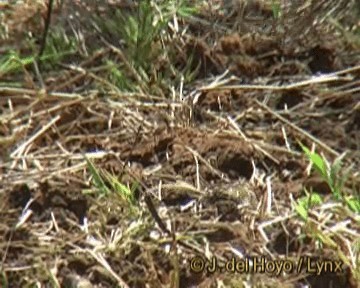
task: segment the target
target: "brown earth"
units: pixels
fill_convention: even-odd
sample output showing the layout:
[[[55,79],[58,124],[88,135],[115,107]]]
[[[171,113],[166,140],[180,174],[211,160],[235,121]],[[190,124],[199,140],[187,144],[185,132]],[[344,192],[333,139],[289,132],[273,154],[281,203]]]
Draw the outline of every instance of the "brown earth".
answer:
[[[160,97],[140,92],[104,91],[96,78],[102,72],[93,72],[103,58],[115,59],[116,51],[108,47],[88,55],[65,59],[57,71],[45,71],[43,75],[46,91],[42,95],[36,87],[36,77],[32,70],[5,76],[0,88],[0,167],[2,287],[58,287],[194,287],[306,287],[357,287],[360,282],[359,259],[358,240],[360,235],[359,216],[342,203],[334,207],[329,184],[313,171],[307,173],[309,163],[297,141],[310,147],[315,143],[316,151],[332,161],[345,152],[344,167],[352,166],[342,192],[348,195],[360,195],[360,101],[360,67],[359,42],[350,41],[348,32],[342,34],[326,21],[314,26],[301,26],[309,32],[299,35],[298,30],[305,20],[321,18],[329,8],[323,1],[299,21],[292,13],[297,6],[290,7],[284,23],[273,20],[272,6],[265,1],[250,1],[229,12],[227,2],[211,1],[215,7],[204,8],[199,17],[205,21],[184,21],[179,25],[188,25],[188,34],[175,45],[178,53],[174,66],[185,67],[189,58],[192,69],[198,69],[195,80],[188,84],[182,100]],[[234,257],[240,258],[245,257],[266,257],[266,261],[286,259],[298,264],[299,259],[306,261],[344,261],[343,269],[317,274],[304,270],[274,276],[269,273],[194,272],[190,267],[195,256],[224,262]],[[99,170],[109,172],[125,185],[140,184],[133,192],[136,204],[133,211],[126,199],[113,191],[108,195],[83,193],[94,188],[94,178],[84,158],[85,153]],[[26,16],[11,32],[9,37],[1,40],[3,47],[16,47],[24,52],[23,33],[28,29],[39,36],[43,27]],[[305,195],[305,189],[322,195],[324,203],[311,209],[307,223],[295,213],[293,203]],[[336,18],[359,38],[360,25],[351,13],[351,6],[340,1]],[[53,24],[68,28],[63,14],[82,9],[84,3],[76,1],[61,8],[55,6]],[[81,26],[88,46],[98,36],[90,32],[84,11],[73,23]],[[125,5],[123,1],[110,1],[100,13],[110,13],[107,8],[136,9]],[[25,7],[28,13],[46,15],[46,5]],[[226,83],[215,82],[215,78],[227,70]],[[9,13],[3,20],[12,27],[14,14]],[[157,72],[167,69],[168,65],[157,62]],[[22,222],[19,217],[30,210],[31,215]],[[315,76],[331,73],[320,83]],[[221,28],[210,26],[216,18]],[[21,87],[10,87],[13,82],[22,82]],[[68,66],[75,60],[78,71]],[[343,224],[345,228],[336,228],[336,224]],[[94,46],[101,46],[103,42],[97,41]],[[170,96],[170,90],[161,94]]]

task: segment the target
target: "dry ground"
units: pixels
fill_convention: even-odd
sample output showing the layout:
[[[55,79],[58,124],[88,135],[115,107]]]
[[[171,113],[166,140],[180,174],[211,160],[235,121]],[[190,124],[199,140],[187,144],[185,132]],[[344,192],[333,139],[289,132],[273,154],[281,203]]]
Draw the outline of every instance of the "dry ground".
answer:
[[[360,196],[360,37],[359,8],[354,1],[318,1],[314,4],[302,4],[298,1],[283,1],[278,18],[274,1],[215,1],[203,2],[198,14],[190,18],[172,17],[164,37],[154,40],[148,48],[157,52],[140,61],[151,63],[144,77],[127,53],[126,43],[120,41],[116,25],[106,30],[92,26],[91,15],[100,15],[101,20],[113,19],[116,9],[130,13],[136,12],[137,4],[130,1],[63,1],[63,7],[55,3],[49,39],[57,28],[63,28],[62,35],[76,39],[73,52],[57,60],[41,60],[38,73],[31,63],[23,63],[17,71],[6,70],[5,59],[0,64],[0,127],[1,283],[2,287],[360,287],[360,215],[333,197],[330,185],[309,167],[309,162],[299,145],[299,141],[331,162],[345,153],[341,173],[349,167],[349,177],[341,191],[346,195]],[[2,25],[1,56],[5,57],[10,50],[29,57],[39,45],[47,9],[42,0],[17,4],[0,4]],[[288,263],[277,273],[266,272],[196,271],[202,263],[193,261],[217,259],[222,266],[233,257],[239,262],[249,259],[250,271],[255,257],[271,263]],[[306,195],[304,190],[316,192],[324,200],[310,209],[306,221],[296,212],[295,204]],[[114,82],[105,66],[108,60],[118,64],[134,88]],[[138,184],[131,192],[109,178],[99,182],[111,174],[126,187]],[[195,71],[191,80],[179,78],[179,71]],[[326,261],[328,270],[316,273],[315,265]],[[336,264],[342,263],[341,269],[334,269]]]

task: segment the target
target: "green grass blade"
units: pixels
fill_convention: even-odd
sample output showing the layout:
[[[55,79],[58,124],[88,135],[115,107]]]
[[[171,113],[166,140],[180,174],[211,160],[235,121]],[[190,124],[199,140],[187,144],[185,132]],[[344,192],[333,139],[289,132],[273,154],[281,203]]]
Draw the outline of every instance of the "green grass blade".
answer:
[[[326,179],[327,181],[328,177],[327,168],[326,164],[324,160],[320,155],[315,152],[311,152],[308,148],[301,143],[299,141],[299,144],[303,150],[305,154],[306,154],[316,170],[320,173],[320,175]]]
[[[100,190],[104,195],[110,194],[110,191],[106,185],[100,174],[93,164],[91,160],[86,157],[86,155],[84,155],[86,162],[91,174],[93,177],[93,182],[96,188]]]

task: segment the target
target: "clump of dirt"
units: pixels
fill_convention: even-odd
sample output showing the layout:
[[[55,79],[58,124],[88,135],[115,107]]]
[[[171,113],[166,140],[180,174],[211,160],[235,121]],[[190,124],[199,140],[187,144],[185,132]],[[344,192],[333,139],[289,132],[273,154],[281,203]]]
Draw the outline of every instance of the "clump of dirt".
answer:
[[[223,73],[227,68],[232,74],[247,80],[268,75],[297,75],[304,72],[311,74],[324,73],[329,73],[342,68],[341,62],[336,54],[335,42],[324,45],[320,44],[313,47],[304,47],[300,50],[291,46],[287,47],[283,45],[279,39],[259,34],[247,34],[240,36],[239,32],[221,37],[216,45],[211,46],[204,41],[196,42],[188,48],[188,57],[192,57],[194,68],[199,64],[202,77],[207,75]],[[305,62],[306,64],[302,65],[297,61]]]

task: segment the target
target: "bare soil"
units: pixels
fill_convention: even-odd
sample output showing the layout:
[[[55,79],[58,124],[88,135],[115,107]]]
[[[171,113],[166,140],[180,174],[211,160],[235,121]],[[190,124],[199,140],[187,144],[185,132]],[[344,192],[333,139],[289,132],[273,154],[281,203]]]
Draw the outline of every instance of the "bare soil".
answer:
[[[229,12],[227,3],[212,1],[214,6],[202,10],[198,20],[184,21],[180,25],[188,26],[187,36],[178,43],[178,58],[174,66],[183,67],[190,58],[193,69],[199,69],[195,80],[185,85],[183,94],[172,98],[170,90],[162,92],[166,97],[137,92],[103,91],[95,76],[102,77],[95,69],[104,58],[114,59],[114,51],[106,47],[101,51],[66,59],[55,70],[42,72],[46,92],[40,90],[32,66],[2,79],[0,90],[0,173],[1,221],[0,230],[2,287],[360,287],[359,218],[343,204],[333,200],[329,184],[313,171],[308,171],[309,162],[299,146],[299,141],[332,161],[345,152],[344,167],[352,165],[343,190],[346,195],[360,195],[360,88],[360,45],[348,37],[351,30],[360,40],[360,26],[350,5],[339,6],[340,12],[333,15],[349,32],[336,30],[327,20],[315,25],[305,21],[320,19],[330,10],[325,2],[299,20],[292,14],[299,5],[290,8],[284,22],[273,20],[273,13],[267,1],[253,1]],[[298,264],[300,259],[314,263],[324,261],[343,261],[342,269],[318,273],[304,269],[276,275],[270,273],[194,272],[190,263],[195,256],[224,263],[233,257],[238,260],[264,257],[265,261],[286,259]],[[113,174],[125,185],[140,183],[134,192],[137,212],[130,211],[129,204],[115,192],[103,197],[83,192],[95,188],[84,155],[99,169]],[[23,40],[24,31],[31,31],[39,40],[44,25],[31,22],[29,17],[22,17],[14,26],[11,12],[21,7],[1,4],[10,11],[3,20],[12,28],[8,37],[1,39],[1,54],[12,48],[27,52],[28,48]],[[52,25],[70,29],[64,15],[73,11],[85,11],[73,21],[74,27],[81,27],[86,44],[94,48],[105,45],[90,28],[83,3],[66,1],[62,7],[55,6]],[[307,223],[294,211],[294,203],[305,195],[304,188],[318,192],[326,204],[312,208]],[[110,13],[114,9],[135,9],[118,0],[98,8],[101,13]],[[46,5],[29,6],[27,12],[46,16]],[[10,87],[13,82],[22,83],[21,87]],[[157,70],[166,69],[158,63]],[[71,62],[80,69],[70,68]],[[308,32],[299,33],[301,27]],[[226,71],[225,77],[216,79]]]

